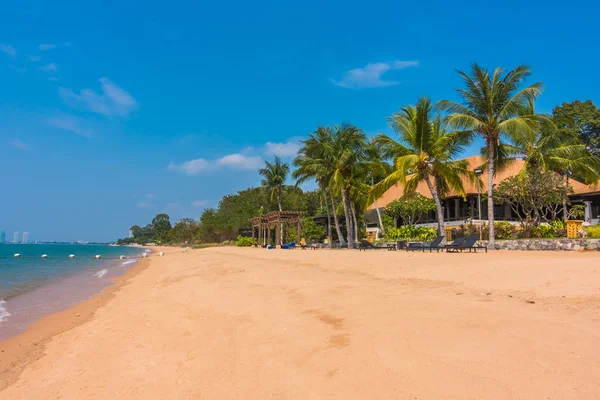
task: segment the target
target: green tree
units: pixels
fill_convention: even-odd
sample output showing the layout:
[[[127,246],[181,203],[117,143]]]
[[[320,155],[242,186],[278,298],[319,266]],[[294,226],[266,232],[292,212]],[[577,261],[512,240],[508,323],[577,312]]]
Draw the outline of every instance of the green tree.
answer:
[[[267,161],[265,163],[265,167],[260,169],[259,173],[263,178],[261,185],[269,190],[271,194],[271,199],[276,199],[278,205],[279,211],[282,211],[281,200],[281,196],[286,181],[290,171],[289,165],[286,163],[282,163],[280,157],[276,156],[272,163]]]
[[[425,181],[436,206],[439,235],[443,230],[444,220],[441,202],[441,197],[451,189],[460,195],[465,196],[462,178],[475,179],[473,173],[468,170],[468,163],[464,160],[454,160],[463,149],[462,145],[469,138],[469,133],[461,132],[447,132],[441,118],[433,115],[432,105],[428,98],[422,96],[416,106],[408,106],[404,107],[390,118],[390,125],[399,135],[400,141],[395,140],[384,134],[379,134],[376,138],[377,143],[384,147],[386,154],[393,158],[394,171],[372,188],[371,197],[374,199],[379,197],[392,186],[400,182],[404,186],[405,195],[414,193],[419,183]]]
[[[520,113],[523,107],[532,102],[539,96],[542,86],[540,81],[521,89],[523,82],[532,74],[527,66],[521,65],[507,72],[501,68],[496,68],[491,75],[485,69],[474,63],[471,68],[470,74],[458,71],[463,80],[465,88],[456,90],[463,102],[459,103],[443,99],[439,104],[440,108],[450,113],[448,120],[451,127],[482,136],[485,140],[487,152],[489,241],[487,246],[494,250],[494,213],[493,180],[495,173],[495,163],[497,159],[497,149],[503,136],[511,137],[517,132],[530,130],[530,124],[531,118]]]
[[[401,198],[392,202],[387,205],[385,210],[387,215],[391,216],[395,221],[401,219],[405,225],[416,225],[419,221],[421,216],[437,209],[434,201],[416,192],[403,195]]]
[[[561,105],[557,106],[553,109],[552,117],[555,123],[562,133],[572,136],[578,137],[586,146],[589,151],[596,155],[600,155],[600,111],[590,99],[583,102],[578,100],[570,103],[565,102]]]
[[[513,133],[510,144],[502,144],[500,153],[506,158],[513,159],[521,159],[525,161],[525,166],[519,175],[522,177],[528,174],[538,174],[542,172],[554,172],[564,177],[563,203],[563,217],[566,221],[568,217],[567,198],[569,176],[574,176],[587,183],[597,182],[600,177],[600,158],[590,153],[579,137],[558,129],[552,120],[544,116],[537,115],[534,109],[534,104],[530,103],[521,111],[521,115],[533,116],[530,130],[521,130]]]
[[[155,216],[152,221],[152,227],[154,240],[158,242],[163,242],[167,241],[168,235],[171,229],[171,225],[169,217],[167,214],[162,213]]]

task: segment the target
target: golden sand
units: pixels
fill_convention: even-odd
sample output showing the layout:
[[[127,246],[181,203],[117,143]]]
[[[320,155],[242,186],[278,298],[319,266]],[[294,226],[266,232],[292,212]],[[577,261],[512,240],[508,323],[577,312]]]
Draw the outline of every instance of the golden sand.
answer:
[[[379,251],[360,252],[344,250],[288,251],[226,247],[183,252],[168,248],[166,257],[154,257],[134,268],[118,287],[66,311],[41,320],[23,334],[0,344],[1,399],[430,399],[600,399],[600,253],[550,252],[492,252],[488,254],[432,254]]]

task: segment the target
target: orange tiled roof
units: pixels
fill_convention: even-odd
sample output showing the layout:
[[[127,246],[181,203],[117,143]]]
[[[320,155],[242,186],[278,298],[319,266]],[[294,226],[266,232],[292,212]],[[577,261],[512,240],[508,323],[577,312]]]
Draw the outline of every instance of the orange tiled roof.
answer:
[[[493,184],[498,184],[505,179],[518,174],[522,169],[524,165],[524,161],[520,160],[515,160],[504,170],[496,173],[496,175],[493,179]],[[386,191],[377,201],[377,205],[381,208],[386,206],[393,201],[399,199],[403,194],[403,185],[397,184]],[[466,158],[469,164],[471,170],[482,166],[484,172],[481,176],[482,183],[481,186],[481,193],[487,193],[487,179],[488,181],[487,167],[484,160],[481,156],[473,156]],[[596,185],[587,185],[574,180],[569,180],[572,186],[575,194],[583,194],[600,192],[600,186]],[[476,195],[478,192],[477,183],[472,183],[466,179],[462,181],[467,194]],[[417,192],[426,197],[431,198],[430,192],[425,182],[421,182],[417,188]],[[446,197],[455,197],[458,195],[452,192]],[[368,209],[374,209],[376,205],[372,204]]]

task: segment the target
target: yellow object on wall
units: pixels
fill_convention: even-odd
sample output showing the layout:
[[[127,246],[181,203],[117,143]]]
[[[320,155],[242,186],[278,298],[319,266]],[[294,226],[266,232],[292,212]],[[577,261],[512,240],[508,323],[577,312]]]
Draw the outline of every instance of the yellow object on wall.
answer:
[[[567,222],[567,237],[572,239],[574,238],[578,238],[579,236],[579,231],[582,229],[584,220],[570,220],[568,221]]]

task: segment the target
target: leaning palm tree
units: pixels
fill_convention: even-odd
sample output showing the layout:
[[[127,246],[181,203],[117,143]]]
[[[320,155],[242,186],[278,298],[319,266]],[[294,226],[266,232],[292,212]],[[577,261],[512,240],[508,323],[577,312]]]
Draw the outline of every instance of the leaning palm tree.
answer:
[[[390,118],[390,125],[399,135],[400,141],[395,140],[384,134],[379,134],[375,140],[384,150],[387,156],[393,158],[393,171],[384,179],[372,187],[370,198],[373,200],[379,197],[392,186],[398,183],[402,184],[406,194],[415,192],[419,183],[425,181],[436,206],[438,233],[443,234],[444,219],[441,201],[441,197],[451,190],[465,197],[465,193],[462,177],[474,181],[475,177],[468,167],[468,162],[464,160],[455,160],[462,150],[470,135],[467,131],[447,132],[440,116],[434,116],[431,101],[425,97],[421,97],[415,106],[407,106],[402,108]]]
[[[282,163],[280,157],[275,156],[273,163],[266,161],[264,168],[259,169],[259,174],[264,178],[261,182],[262,186],[267,188],[271,193],[271,201],[276,199],[279,211],[282,211],[281,200],[281,195],[283,191],[283,188],[290,171],[289,165],[286,163]],[[280,244],[283,244],[283,224],[280,225]]]
[[[456,89],[461,99],[461,103],[445,100],[438,104],[441,109],[449,112],[448,121],[450,127],[479,135],[485,139],[487,152],[488,192],[489,248],[494,249],[494,221],[493,178],[495,174],[495,164],[497,157],[497,149],[503,138],[509,138],[520,132],[528,132],[531,128],[531,118],[520,114],[523,106],[537,98],[541,92],[542,84],[538,82],[521,89],[520,88],[526,78],[531,74],[528,67],[521,65],[512,70],[506,72],[501,68],[496,68],[491,75],[476,63],[472,65],[470,74],[458,71],[464,81],[465,89]]]

